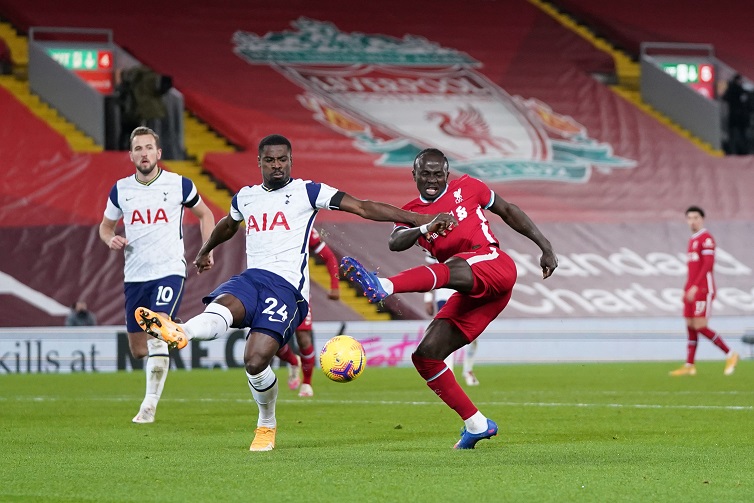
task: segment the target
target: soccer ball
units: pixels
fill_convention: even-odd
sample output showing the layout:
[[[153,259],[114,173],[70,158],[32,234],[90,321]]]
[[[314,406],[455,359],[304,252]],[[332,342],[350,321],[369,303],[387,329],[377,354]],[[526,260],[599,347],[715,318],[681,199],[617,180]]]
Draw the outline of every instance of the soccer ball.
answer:
[[[320,353],[320,365],[323,371],[328,378],[336,382],[349,382],[359,377],[363,372],[366,366],[366,355],[362,345],[355,339],[346,335],[340,335],[332,338],[326,342]]]

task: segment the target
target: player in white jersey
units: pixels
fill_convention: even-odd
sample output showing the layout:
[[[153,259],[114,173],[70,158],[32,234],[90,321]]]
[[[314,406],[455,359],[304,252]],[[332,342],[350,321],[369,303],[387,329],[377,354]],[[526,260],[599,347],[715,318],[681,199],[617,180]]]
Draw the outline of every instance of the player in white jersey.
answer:
[[[234,235],[243,221],[246,227],[247,270],[221,285],[203,300],[208,304],[203,313],[182,324],[177,324],[147,308],[136,309],[135,317],[146,332],[179,348],[185,347],[189,339],[213,339],[223,334],[231,327],[250,327],[243,356],[248,384],[259,411],[254,439],[250,451],[268,451],[274,449],[276,430],[275,406],[279,385],[270,364],[278,349],[289,340],[308,312],[309,284],[309,237],[317,212],[321,209],[346,211],[370,220],[392,222],[405,221],[423,231],[444,232],[457,221],[450,214],[426,215],[406,211],[384,203],[360,200],[325,184],[291,178],[292,156],[291,144],[284,136],[270,135],[260,141],[258,162],[263,178],[263,184],[242,188],[233,198],[229,214],[221,219],[200,251],[194,263],[201,273],[210,263],[209,254],[211,250]]]
[[[448,288],[440,288],[424,293],[425,308],[428,315],[433,316],[439,311],[456,291]],[[473,371],[474,363],[478,345],[478,340],[474,340],[466,346],[463,357],[463,367],[462,374],[467,385],[470,386],[476,386],[480,384]],[[451,353],[444,361],[452,373],[454,364],[454,353]],[[428,255],[425,260],[429,263],[437,263],[437,260]]]
[[[180,305],[187,268],[185,261],[182,224],[184,208],[188,208],[199,218],[203,240],[207,240],[215,223],[212,212],[201,199],[194,184],[190,179],[163,170],[157,165],[161,152],[158,134],[148,128],[139,126],[131,134],[129,155],[136,168],[135,175],[118,180],[111,190],[99,231],[100,238],[113,250],[123,250],[125,255],[124,286],[127,330],[130,350],[134,358],[146,358],[146,393],[138,414],[133,419],[133,423],[150,423],[154,421],[156,408],[170,367],[167,343],[148,336],[133,319],[133,312],[139,306],[146,305],[171,317],[175,316]],[[116,235],[116,226],[122,217],[126,236]],[[209,256],[208,267],[213,264]]]

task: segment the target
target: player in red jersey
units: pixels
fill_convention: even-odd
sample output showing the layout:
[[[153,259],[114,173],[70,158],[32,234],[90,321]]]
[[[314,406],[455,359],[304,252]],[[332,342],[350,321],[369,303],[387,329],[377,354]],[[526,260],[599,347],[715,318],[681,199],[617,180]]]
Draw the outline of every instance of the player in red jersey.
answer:
[[[724,374],[729,375],[733,373],[739,358],[738,353],[731,351],[720,336],[715,332],[708,328],[708,319],[716,290],[713,275],[715,248],[714,238],[704,226],[704,212],[699,206],[691,206],[686,211],[686,220],[692,233],[687,250],[688,272],[688,278],[684,288],[684,316],[686,320],[688,334],[687,357],[686,364],[680,368],[670,372],[671,376],[696,375],[695,357],[699,332],[708,338],[726,354],[726,362]]]
[[[479,440],[496,436],[498,428],[494,421],[487,419],[470,400],[444,362],[448,355],[476,339],[507,305],[517,274],[513,260],[499,248],[499,243],[490,228],[483,210],[487,209],[500,217],[507,225],[533,241],[542,251],[540,262],[544,278],[549,277],[557,266],[557,258],[550,244],[527,215],[516,206],[505,201],[480,180],[467,176],[448,182],[449,167],[447,158],[438,149],[426,149],[416,156],[412,174],[421,196],[402,207],[423,214],[450,212],[459,222],[447,232],[437,233],[441,226],[434,221],[420,227],[397,223],[388,243],[392,251],[404,251],[417,243],[437,259],[440,263],[409,269],[389,278],[378,278],[353,259],[347,256],[341,261],[348,279],[358,282],[371,302],[378,302],[393,293],[410,292],[424,292],[443,287],[457,291],[437,314],[428,327],[412,358],[415,367],[433,391],[464,420],[465,425],[455,449],[472,449]]]
[[[287,362],[289,366],[289,374],[288,385],[291,390],[299,389],[299,397],[313,397],[312,378],[316,357],[313,343],[312,322],[312,313],[311,304],[309,304],[309,310],[305,319],[297,329],[295,334],[300,354],[300,357],[294,353],[289,344],[282,346],[276,355],[282,360]],[[311,253],[315,254],[321,258],[326,266],[330,275],[330,290],[328,294],[328,299],[335,300],[340,299],[339,280],[339,266],[337,258],[332,251],[321,238],[316,229],[312,228],[310,235],[309,248]],[[303,374],[303,383],[300,375]]]

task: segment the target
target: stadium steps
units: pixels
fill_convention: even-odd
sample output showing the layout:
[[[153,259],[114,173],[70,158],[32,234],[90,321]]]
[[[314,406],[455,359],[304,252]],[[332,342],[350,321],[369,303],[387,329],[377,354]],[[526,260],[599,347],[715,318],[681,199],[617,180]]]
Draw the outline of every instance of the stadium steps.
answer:
[[[698,137],[643,101],[640,92],[640,79],[641,73],[640,64],[633,59],[630,55],[616,47],[610,42],[598,36],[588,27],[582,24],[547,1],[541,0],[527,0],[533,5],[538,8],[566,28],[582,37],[598,49],[609,54],[613,58],[618,85],[609,86],[611,90],[673,131],[680,136],[685,138],[709,155],[721,158],[725,153]]]
[[[188,111],[184,111],[184,142],[187,155],[195,160],[200,164],[202,163],[206,154],[218,152],[225,153],[231,153],[238,150],[221,136],[215,132],[205,123],[201,121],[195,116]]]
[[[36,95],[31,92],[28,82],[9,75],[2,75],[0,79],[0,85],[14,95],[17,100],[23,104],[35,115],[64,137],[73,151],[78,152],[100,152],[104,149],[97,144],[93,139],[77,128],[54,109],[45,103]]]

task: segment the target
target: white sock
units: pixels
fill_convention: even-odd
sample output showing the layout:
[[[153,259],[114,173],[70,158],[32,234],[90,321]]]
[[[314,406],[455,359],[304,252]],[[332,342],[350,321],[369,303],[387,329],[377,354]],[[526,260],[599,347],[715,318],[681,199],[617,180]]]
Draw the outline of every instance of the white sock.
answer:
[[[469,433],[476,434],[481,433],[487,430],[487,419],[479,410],[473,415],[464,421],[466,428]]]
[[[478,341],[474,340],[467,346],[464,354],[463,367],[463,372],[465,373],[472,372],[474,364],[477,347],[477,342]]]
[[[394,291],[394,286],[391,280],[390,280],[386,278],[379,277],[377,278],[379,282],[388,295],[392,295]]]
[[[169,369],[170,363],[167,343],[158,339],[152,338],[147,340],[148,350],[148,357],[145,364],[146,378],[146,393],[141,408],[156,408],[158,402],[161,396]]]
[[[277,378],[269,365],[261,373],[254,375],[246,373],[249,386],[253,397],[259,408],[259,416],[257,426],[272,428],[276,428],[275,408],[278,391],[278,387]]]
[[[444,361],[449,370],[453,373],[454,359],[454,353],[451,353]]]
[[[207,305],[204,312],[180,325],[184,330],[189,339],[206,340],[213,340],[228,331],[233,321],[233,316],[230,310],[226,307],[214,302]]]

